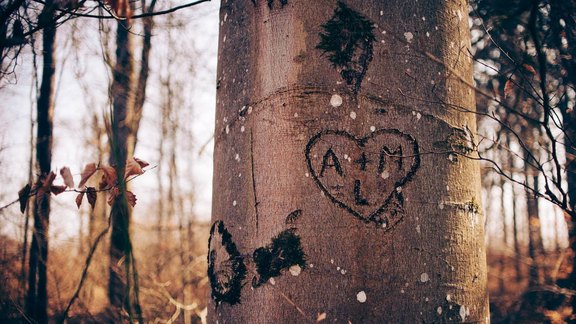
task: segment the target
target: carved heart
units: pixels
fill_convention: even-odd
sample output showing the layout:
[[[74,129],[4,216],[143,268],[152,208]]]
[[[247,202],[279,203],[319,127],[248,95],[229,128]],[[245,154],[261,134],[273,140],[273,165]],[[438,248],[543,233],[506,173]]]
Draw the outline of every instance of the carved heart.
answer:
[[[314,136],[309,141],[306,148],[306,157],[308,168],[313,179],[330,200],[364,222],[373,222],[386,228],[390,229],[403,218],[403,204],[402,187],[413,178],[420,165],[419,147],[415,139],[411,136],[394,129],[379,129],[362,138],[358,138],[344,131],[332,130],[325,130]]]

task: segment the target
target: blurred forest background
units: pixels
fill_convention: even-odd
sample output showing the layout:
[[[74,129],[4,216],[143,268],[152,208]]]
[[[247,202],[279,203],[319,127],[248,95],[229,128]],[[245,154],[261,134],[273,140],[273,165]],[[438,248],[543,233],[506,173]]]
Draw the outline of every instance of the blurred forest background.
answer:
[[[62,0],[7,0],[0,2],[0,171],[0,278],[0,321],[33,322],[37,321],[102,322],[127,318],[134,321],[195,323],[205,321],[208,287],[206,257],[210,215],[211,183],[211,157],[217,77],[218,1],[111,0],[107,1]],[[574,267],[576,182],[574,108],[576,97],[576,2],[571,0],[521,1],[471,0],[469,18],[473,45],[450,43],[462,49],[462,56],[474,60],[479,128],[475,136],[481,161],[492,317],[494,321],[568,322],[576,304]]]

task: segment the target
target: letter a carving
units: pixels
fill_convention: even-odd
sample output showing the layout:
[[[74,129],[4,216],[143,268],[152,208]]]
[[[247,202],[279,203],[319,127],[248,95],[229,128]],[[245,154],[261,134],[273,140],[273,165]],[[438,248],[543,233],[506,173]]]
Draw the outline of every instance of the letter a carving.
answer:
[[[326,168],[331,167],[335,168],[335,170],[339,176],[343,176],[343,173],[341,165],[338,158],[332,149],[333,148],[329,148],[323,157],[322,163],[322,167],[319,176],[323,177]]]

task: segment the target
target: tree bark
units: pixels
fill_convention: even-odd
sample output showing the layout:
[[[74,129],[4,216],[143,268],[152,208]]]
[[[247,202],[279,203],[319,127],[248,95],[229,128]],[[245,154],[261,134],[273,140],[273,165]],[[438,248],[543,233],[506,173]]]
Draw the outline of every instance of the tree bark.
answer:
[[[476,118],[472,85],[466,1],[387,2],[357,1],[251,0],[253,1],[222,1],[214,162],[213,222],[209,244],[209,276],[212,292],[208,321],[240,323],[284,323],[325,320],[346,323],[488,321],[483,220],[478,202],[480,198],[479,165],[463,155],[473,155]]]
[[[53,21],[54,9],[53,0],[47,0],[38,20],[47,22],[43,32],[42,44],[43,48],[43,66],[42,77],[37,105],[37,123],[36,160],[39,171],[38,185],[47,177],[51,170],[53,120],[54,106],[55,62],[55,49],[56,27]],[[26,311],[29,317],[39,323],[46,323],[48,319],[47,308],[48,302],[47,283],[48,241],[48,231],[50,211],[50,192],[36,196],[34,208],[34,219],[33,234],[30,249],[28,283],[28,291],[26,301]]]
[[[529,236],[528,245],[528,252],[531,260],[529,268],[529,285],[532,286],[540,284],[544,281],[543,280],[540,268],[537,259],[543,252],[543,245],[541,231],[541,225],[539,216],[538,197],[533,193],[527,191],[526,198]],[[538,191],[539,185],[539,173],[529,165],[534,163],[533,157],[525,151],[524,153],[524,171],[528,187]],[[532,129],[524,127],[521,129],[522,137],[528,145],[532,145],[534,142],[534,136],[532,133]]]
[[[110,246],[110,262],[108,292],[109,301],[112,306],[119,309],[124,308],[130,316],[134,316],[131,281],[132,267],[132,250],[130,238],[130,209],[127,203],[125,194],[126,186],[124,179],[125,162],[128,156],[132,156],[132,149],[134,145],[129,141],[133,139],[130,128],[134,104],[134,93],[133,36],[125,21],[118,21],[116,39],[116,59],[111,90],[113,98],[112,129],[110,164],[116,166],[119,194],[113,202],[110,215],[112,228]]]

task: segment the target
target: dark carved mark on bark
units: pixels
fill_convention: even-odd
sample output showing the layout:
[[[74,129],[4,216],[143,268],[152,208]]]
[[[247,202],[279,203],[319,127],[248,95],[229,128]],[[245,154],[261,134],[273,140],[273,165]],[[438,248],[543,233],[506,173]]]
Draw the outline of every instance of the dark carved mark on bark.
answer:
[[[208,244],[208,275],[212,291],[212,297],[217,307],[223,302],[233,305],[240,303],[241,291],[244,286],[243,282],[246,278],[247,270],[244,260],[246,254],[241,254],[232,239],[232,235],[228,231],[222,221],[215,221],[211,228]],[[252,260],[248,260],[248,265],[254,264],[257,275],[252,278],[252,287],[256,288],[264,284],[271,278],[281,275],[282,271],[297,265],[303,270],[306,266],[306,256],[302,248],[300,237],[296,233],[295,227],[283,231],[271,240],[271,244],[256,249],[252,254]],[[298,209],[290,213],[286,219],[286,225],[293,225],[302,214],[302,210]]]
[[[267,4],[269,9],[272,9],[274,4],[275,0],[267,0]],[[288,4],[288,0],[280,0],[279,3],[280,1],[281,8]],[[257,1],[259,0],[251,0],[254,6],[257,6]]]
[[[354,192],[355,204],[357,205],[361,205],[365,206],[369,205],[368,201],[364,198],[362,197],[361,188],[361,184],[360,180],[355,180],[354,188]]]
[[[292,266],[297,265],[304,269],[306,265],[305,255],[302,248],[300,237],[296,235],[296,230],[292,228],[284,231],[272,239],[272,243],[264,247],[256,249],[253,254],[253,258],[258,276],[254,277],[251,284],[255,288],[260,286],[265,283],[271,278],[279,276],[282,270],[288,269]]]
[[[470,309],[464,306],[452,301],[444,301],[441,305],[436,307],[434,311],[436,315],[440,322],[445,323],[449,323],[466,322],[466,320],[470,314]]]
[[[477,150],[477,145],[475,142],[474,136],[470,129],[466,125],[463,129],[457,128],[453,128],[451,133],[447,136],[446,140],[442,141],[437,141],[433,143],[434,147],[448,152],[462,155],[466,155],[471,153]]]
[[[246,268],[241,255],[232,239],[231,235],[225,227],[223,221],[215,221],[211,228],[208,244],[208,275],[212,290],[212,297],[217,306],[223,302],[233,305],[240,302],[242,283],[246,276]]]
[[[358,138],[344,131],[334,130],[325,130],[312,137],[307,144],[305,152],[306,162],[312,178],[324,193],[333,203],[349,212],[357,218],[366,223],[372,222],[388,230],[401,221],[405,213],[404,209],[403,186],[413,179],[420,165],[419,145],[412,136],[395,129],[379,129],[362,138]],[[344,163],[338,163],[341,170],[336,169],[334,161],[350,160],[350,156],[359,157],[354,164]],[[337,172],[324,172],[327,166],[334,167]],[[369,163],[376,160],[379,163]]]
[[[275,0],[267,0],[269,9],[272,9],[274,1]],[[288,0],[281,0],[278,2],[280,2],[282,9],[288,2]]]
[[[385,108],[376,108],[374,111],[375,114],[379,115],[383,115],[387,114],[387,109]]]
[[[353,161],[359,165],[361,170],[364,171],[366,170],[366,165],[371,162],[372,162],[371,160],[367,159],[365,152],[362,152],[361,156],[357,159],[358,160]]]
[[[402,146],[398,146],[395,151],[391,149],[387,146],[383,146],[380,155],[378,169],[378,173],[381,174],[385,169],[387,161],[387,157],[388,158],[396,160],[397,165],[399,170],[403,170],[403,159]]]
[[[338,158],[334,153],[332,149],[333,148],[329,148],[326,152],[323,157],[322,166],[319,177],[323,177],[326,169],[327,168],[333,167],[338,175],[343,176],[343,173],[341,165]]]
[[[259,226],[259,216],[258,205],[259,203],[257,199],[256,186],[255,175],[254,168],[255,170],[254,163],[253,142],[253,133],[251,129],[250,134],[250,147],[251,169],[251,173],[252,185],[254,202],[255,214],[255,221],[256,231],[258,234]]]
[[[369,20],[348,7],[343,2],[338,2],[338,7],[335,11],[333,16],[329,21],[322,25],[324,32],[319,34],[320,38],[320,42],[316,47],[324,52],[335,69],[339,72],[341,76],[352,89],[355,96],[361,88],[361,84],[366,74],[369,65],[373,57],[373,43],[376,39],[373,33],[374,26]]]
[[[285,224],[287,225],[291,225],[295,224],[295,223],[301,215],[302,214],[302,210],[298,209],[292,212],[286,217]]]

